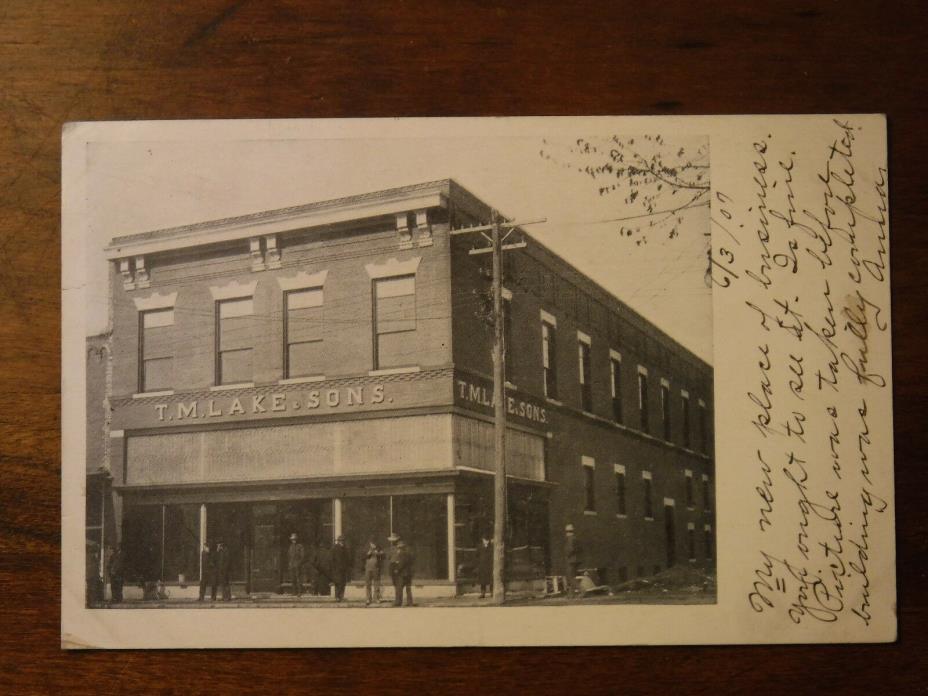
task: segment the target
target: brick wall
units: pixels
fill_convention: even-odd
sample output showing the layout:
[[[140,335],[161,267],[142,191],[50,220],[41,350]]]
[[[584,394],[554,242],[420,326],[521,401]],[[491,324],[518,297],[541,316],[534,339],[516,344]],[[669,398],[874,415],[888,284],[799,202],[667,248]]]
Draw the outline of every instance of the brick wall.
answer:
[[[385,222],[380,228],[344,229],[321,240],[319,235],[281,236],[283,269],[252,272],[246,240],[228,248],[209,250],[208,255],[189,253],[146,257],[151,280],[151,288],[125,291],[118,273],[114,272],[114,395],[122,396],[138,392],[138,311],[132,298],[177,292],[174,329],[175,335],[174,372],[175,389],[205,389],[215,384],[215,303],[209,287],[257,281],[254,297],[256,331],[253,356],[254,380],[257,384],[279,381],[283,376],[283,293],[276,278],[328,270],[324,288],[324,356],[318,372],[328,377],[366,374],[373,367],[372,313],[372,283],[364,265],[421,256],[416,281],[418,363],[422,368],[450,364],[451,331],[447,224],[433,226],[433,245],[402,250]]]

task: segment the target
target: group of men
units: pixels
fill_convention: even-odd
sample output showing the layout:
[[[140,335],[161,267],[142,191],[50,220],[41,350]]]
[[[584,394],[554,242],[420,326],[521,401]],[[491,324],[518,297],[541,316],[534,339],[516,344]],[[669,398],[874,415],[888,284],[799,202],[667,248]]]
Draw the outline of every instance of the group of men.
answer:
[[[88,603],[94,605],[104,601],[104,589],[107,583],[111,586],[112,601],[118,603],[123,601],[123,560],[121,548],[107,548],[103,564],[104,578],[99,577],[99,551],[88,543],[87,584]],[[231,601],[230,570],[231,555],[223,541],[218,540],[213,551],[206,542],[201,549],[201,575],[199,587],[199,601],[204,601],[207,589],[215,602],[220,591],[223,601]],[[394,606],[402,606],[404,595],[408,606],[413,606],[412,585],[414,555],[411,548],[394,532],[388,538],[391,545],[389,556],[389,570],[394,589]],[[371,537],[363,557],[364,580],[367,606],[381,602],[381,576],[387,554]],[[351,576],[352,560],[343,535],[338,535],[332,548],[330,574],[337,602],[344,601],[345,588]],[[287,556],[288,568],[292,591],[298,597],[303,594],[307,554],[296,533],[291,533]],[[580,566],[581,547],[572,524],[567,524],[565,531],[565,549],[567,592],[568,599],[579,591],[577,582]],[[489,590],[492,595],[494,554],[492,540],[485,533],[477,549],[477,576],[480,587],[480,598],[484,598]]]
[[[110,602],[119,603],[123,602],[124,570],[122,551],[118,544],[115,548],[107,545],[103,554],[103,576],[100,575],[100,564],[99,544],[88,540],[87,547],[86,575],[87,585],[87,601],[89,606],[93,606],[103,603],[106,599],[106,587],[110,586]]]
[[[411,548],[394,532],[388,539],[391,544],[389,559],[389,567],[395,592],[394,606],[402,606],[404,594],[408,606],[413,606],[412,583],[414,555]],[[383,565],[387,555],[372,537],[368,542],[363,561],[366,596],[366,606],[379,603],[381,599],[381,580]],[[351,575],[352,561],[343,536],[339,535],[332,548],[331,557],[331,577],[335,592],[336,603],[344,601],[345,588]],[[299,597],[303,592],[304,570],[306,562],[305,550],[296,533],[290,534],[290,543],[287,556],[289,576],[293,593]]]
[[[231,601],[230,569],[231,559],[230,553],[223,541],[217,540],[215,551],[211,550],[208,543],[204,543],[201,552],[201,573],[199,589],[199,601],[204,601],[207,588],[210,589],[212,602],[217,600],[217,590],[221,590],[222,601]]]

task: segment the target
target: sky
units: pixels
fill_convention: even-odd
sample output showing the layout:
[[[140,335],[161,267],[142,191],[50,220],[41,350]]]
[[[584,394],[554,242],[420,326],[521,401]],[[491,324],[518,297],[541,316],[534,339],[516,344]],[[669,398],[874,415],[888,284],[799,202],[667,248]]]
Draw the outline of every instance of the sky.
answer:
[[[712,362],[712,293],[704,279],[709,227],[708,207],[685,210],[681,235],[675,239],[651,233],[646,244],[635,244],[637,237],[620,236],[618,218],[641,214],[640,207],[628,206],[617,196],[599,196],[596,182],[577,172],[541,158],[542,140],[538,137],[466,137],[315,138],[231,140],[227,141],[181,140],[94,142],[87,145],[86,209],[88,229],[88,336],[107,330],[107,270],[103,250],[112,237],[267,210],[451,177],[511,220],[548,220],[527,228],[532,235],[707,362]],[[689,137],[679,143],[689,145],[697,141]]]

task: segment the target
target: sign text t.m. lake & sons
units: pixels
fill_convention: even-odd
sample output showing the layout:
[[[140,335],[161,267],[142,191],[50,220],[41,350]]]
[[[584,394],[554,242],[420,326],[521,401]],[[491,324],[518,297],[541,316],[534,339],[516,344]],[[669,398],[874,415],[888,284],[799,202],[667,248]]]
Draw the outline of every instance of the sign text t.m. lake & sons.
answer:
[[[284,392],[227,397],[215,397],[170,403],[155,404],[154,409],[159,421],[180,421],[227,416],[241,416],[262,414],[271,412],[290,413],[379,404],[385,403],[384,384],[321,389],[302,392]]]

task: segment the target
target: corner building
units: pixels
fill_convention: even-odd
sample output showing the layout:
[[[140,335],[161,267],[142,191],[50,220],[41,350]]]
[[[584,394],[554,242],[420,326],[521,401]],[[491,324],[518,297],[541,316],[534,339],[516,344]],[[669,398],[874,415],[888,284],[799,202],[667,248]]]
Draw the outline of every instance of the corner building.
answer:
[[[325,593],[332,540],[343,534],[354,557],[353,592],[359,592],[363,550],[371,537],[385,546],[392,531],[401,535],[415,551],[415,583],[424,595],[453,595],[475,582],[476,545],[493,523],[492,329],[487,320],[490,257],[469,255],[474,235],[450,235],[449,230],[488,222],[491,209],[450,179],[307,205],[115,238],[106,251],[111,267],[112,311],[108,454],[116,521],[125,552],[127,582],[163,581],[174,596],[196,596],[200,542],[221,540],[231,549],[233,594],[289,592],[286,548],[294,531],[308,549],[310,585]],[[507,576],[513,587],[539,583],[546,575],[563,573],[563,526],[573,523],[586,551],[583,564],[613,583],[686,562],[711,562],[713,542],[712,369],[528,235],[528,248],[506,254],[508,535]]]

